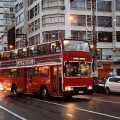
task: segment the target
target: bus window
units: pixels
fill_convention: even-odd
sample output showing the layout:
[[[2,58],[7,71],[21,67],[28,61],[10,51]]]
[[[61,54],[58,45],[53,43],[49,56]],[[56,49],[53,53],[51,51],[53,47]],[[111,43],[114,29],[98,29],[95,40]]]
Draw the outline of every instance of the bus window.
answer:
[[[58,41],[54,42],[51,42],[50,45],[51,53],[60,52],[61,52],[61,43]]]
[[[18,69],[14,68],[12,69],[10,69],[10,75],[13,79],[14,78],[18,77]]]
[[[10,77],[10,69],[5,69],[3,75],[3,76],[7,78],[8,77]]]
[[[49,52],[49,44],[48,43],[43,45],[44,54],[48,54]]]
[[[34,67],[36,68],[33,68],[33,75],[34,77],[38,76],[38,67]]]
[[[27,57],[27,48],[23,48],[23,54],[22,52],[23,57]]]
[[[51,53],[55,53],[56,51],[56,42],[52,42],[50,45]]]
[[[85,41],[69,40],[64,40],[63,43],[65,52],[66,51],[83,51],[90,52],[90,50],[89,43]]]
[[[42,66],[38,68],[38,73],[40,77],[49,77],[49,67],[47,66]]]
[[[18,51],[18,57],[21,58],[23,57],[23,51],[24,50],[20,49]]]
[[[43,47],[43,45],[39,45],[37,46],[38,52],[39,56],[40,55],[44,54]]]
[[[38,54],[37,47],[38,46],[31,46],[33,47],[29,47],[28,50],[28,56],[36,56]]]
[[[65,65],[66,69],[65,74],[67,77],[75,76],[73,77],[86,76],[91,76],[91,64],[90,63],[82,62],[71,62],[67,63],[67,61]]]
[[[57,41],[56,44],[56,52],[61,52],[61,45],[59,41]]]
[[[9,60],[10,58],[10,53],[11,55],[10,51],[8,52],[4,52],[3,55],[3,59],[5,60]]]

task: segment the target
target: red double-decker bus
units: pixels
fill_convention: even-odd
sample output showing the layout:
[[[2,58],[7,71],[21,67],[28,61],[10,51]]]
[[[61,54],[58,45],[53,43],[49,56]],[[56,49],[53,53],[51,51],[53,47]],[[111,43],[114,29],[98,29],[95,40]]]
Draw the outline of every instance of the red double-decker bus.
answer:
[[[88,95],[93,93],[92,82],[91,71],[92,73],[92,55],[90,49],[89,43],[86,41],[75,39],[62,39],[64,40],[55,41],[47,43],[29,47],[17,49],[0,53],[0,84],[3,88],[4,91],[13,93],[13,95],[22,94],[34,94],[39,95],[44,99],[48,98],[48,96],[62,96],[68,98],[69,98],[74,95],[77,95],[84,94]]]

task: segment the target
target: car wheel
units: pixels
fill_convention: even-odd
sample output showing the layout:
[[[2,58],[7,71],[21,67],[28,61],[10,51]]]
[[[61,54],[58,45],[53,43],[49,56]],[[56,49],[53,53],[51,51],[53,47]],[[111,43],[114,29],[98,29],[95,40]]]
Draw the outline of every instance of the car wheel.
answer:
[[[109,88],[107,86],[106,90],[106,94],[109,95],[111,93]]]

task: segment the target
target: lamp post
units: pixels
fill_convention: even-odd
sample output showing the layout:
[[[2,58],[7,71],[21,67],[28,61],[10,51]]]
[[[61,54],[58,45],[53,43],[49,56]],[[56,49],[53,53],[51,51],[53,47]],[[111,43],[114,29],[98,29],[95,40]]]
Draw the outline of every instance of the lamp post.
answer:
[[[93,56],[94,54],[93,59],[93,72],[95,73],[97,69],[97,45],[96,32],[96,28],[95,30],[96,26],[96,22],[95,11],[95,0],[92,0],[92,22],[93,28],[92,32],[93,34],[92,33],[93,37],[92,39],[94,40],[92,40],[93,48]]]

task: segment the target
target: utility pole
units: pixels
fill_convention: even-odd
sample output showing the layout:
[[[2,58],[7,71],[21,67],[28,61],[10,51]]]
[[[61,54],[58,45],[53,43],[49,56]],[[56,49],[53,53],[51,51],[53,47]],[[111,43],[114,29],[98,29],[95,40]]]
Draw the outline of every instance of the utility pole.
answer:
[[[92,43],[93,45],[93,72],[96,72],[97,68],[97,45],[96,32],[96,22],[95,9],[96,8],[95,5],[96,1],[95,3],[96,0],[92,0],[92,21],[93,29],[92,33],[94,34],[92,34],[93,36],[92,40],[93,39]]]

